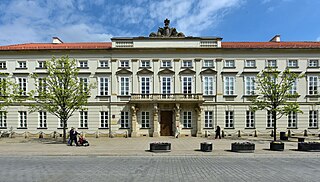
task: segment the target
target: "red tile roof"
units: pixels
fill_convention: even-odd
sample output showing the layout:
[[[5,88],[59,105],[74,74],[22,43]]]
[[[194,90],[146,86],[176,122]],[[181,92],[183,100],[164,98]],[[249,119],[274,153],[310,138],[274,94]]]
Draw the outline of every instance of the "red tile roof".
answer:
[[[292,49],[300,48],[298,49],[311,48],[320,48],[320,42],[222,42],[222,48],[245,48],[245,49],[249,48],[264,49],[268,48],[275,49]]]
[[[87,43],[62,43],[58,44],[50,43],[34,43],[20,44],[4,46],[0,46],[0,51],[3,50],[63,50],[82,49],[110,49],[112,46],[111,42],[89,42]]]

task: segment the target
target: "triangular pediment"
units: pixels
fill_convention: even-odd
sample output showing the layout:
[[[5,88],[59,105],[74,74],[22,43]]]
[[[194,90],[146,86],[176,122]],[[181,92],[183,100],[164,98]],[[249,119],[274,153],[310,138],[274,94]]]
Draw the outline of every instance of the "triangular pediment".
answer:
[[[191,68],[187,68],[179,72],[179,74],[195,74],[196,72],[195,71],[190,69]]]
[[[142,68],[144,69],[138,71],[137,73],[138,75],[143,74],[152,74],[154,73],[150,70],[146,68]]]
[[[200,72],[200,74],[215,74],[218,72],[210,68],[208,68]]]
[[[132,74],[132,72],[124,68],[116,72],[116,74]]]
[[[167,68],[164,69],[158,72],[158,74],[174,74],[175,72]]]

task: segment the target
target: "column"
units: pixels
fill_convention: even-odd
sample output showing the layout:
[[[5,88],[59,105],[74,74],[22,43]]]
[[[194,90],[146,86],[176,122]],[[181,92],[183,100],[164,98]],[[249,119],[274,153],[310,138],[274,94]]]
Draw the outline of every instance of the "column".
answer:
[[[158,114],[159,110],[158,109],[158,105],[156,104],[154,104],[154,108],[153,119],[153,137],[158,137],[160,136],[159,129]]]
[[[180,110],[181,112],[180,104],[177,103],[175,109],[174,107],[175,115],[175,124],[174,129],[175,127],[175,133],[178,128],[181,130],[180,121]]]
[[[138,106],[137,108],[134,104],[131,108],[132,113],[131,117],[132,115],[131,122],[132,122],[131,125],[132,130],[131,135],[131,137],[136,137],[138,136],[137,131],[137,114],[136,114],[138,110]]]
[[[199,106],[195,108],[197,115],[197,131],[196,135],[197,137],[201,137],[202,135],[202,129],[201,120],[202,116],[201,118],[202,110],[203,110],[202,106]]]

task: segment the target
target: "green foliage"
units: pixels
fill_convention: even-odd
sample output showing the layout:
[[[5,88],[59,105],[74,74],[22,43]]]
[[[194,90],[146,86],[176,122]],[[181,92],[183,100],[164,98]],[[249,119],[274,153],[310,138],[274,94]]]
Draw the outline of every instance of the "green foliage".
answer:
[[[14,102],[26,100],[22,98],[20,94],[21,92],[19,88],[19,87],[20,86],[13,81],[12,82],[13,78],[8,78],[8,74],[0,73],[0,110],[5,108]]]

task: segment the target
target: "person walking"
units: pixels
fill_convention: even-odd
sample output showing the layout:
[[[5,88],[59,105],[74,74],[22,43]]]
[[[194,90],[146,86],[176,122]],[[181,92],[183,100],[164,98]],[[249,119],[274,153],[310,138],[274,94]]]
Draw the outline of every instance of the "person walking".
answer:
[[[70,146],[72,146],[73,140],[75,142],[76,146],[78,146],[77,137],[78,133],[79,134],[75,129],[75,128],[72,127],[70,131]]]
[[[221,130],[219,126],[218,125],[215,131],[216,133],[215,138],[216,140],[219,136],[219,139],[221,139],[220,130]]]
[[[177,124],[175,134],[175,138],[178,138],[180,134],[179,124],[178,126]]]

